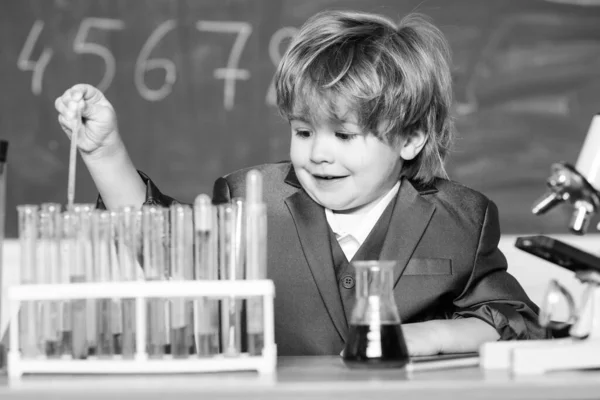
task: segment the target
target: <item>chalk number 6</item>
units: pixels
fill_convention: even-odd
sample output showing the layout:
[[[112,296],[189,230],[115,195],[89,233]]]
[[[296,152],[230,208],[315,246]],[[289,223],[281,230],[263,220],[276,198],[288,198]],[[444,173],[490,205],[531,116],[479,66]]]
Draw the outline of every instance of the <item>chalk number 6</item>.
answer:
[[[135,85],[143,98],[149,101],[156,101],[161,100],[167,96],[171,91],[177,75],[175,63],[169,59],[159,58],[149,59],[149,55],[163,37],[169,32],[177,27],[177,22],[174,20],[169,20],[162,23],[149,37],[138,56],[135,67],[134,78]],[[163,69],[165,72],[165,83],[158,89],[150,89],[145,82],[145,73],[155,69]]]

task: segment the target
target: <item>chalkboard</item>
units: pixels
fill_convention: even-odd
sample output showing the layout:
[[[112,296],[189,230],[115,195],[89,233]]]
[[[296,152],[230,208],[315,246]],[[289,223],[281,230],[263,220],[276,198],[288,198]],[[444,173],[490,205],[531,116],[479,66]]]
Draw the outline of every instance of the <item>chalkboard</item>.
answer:
[[[0,1],[0,137],[10,140],[7,212],[7,236],[17,236],[16,204],[50,201],[66,202],[69,143],[57,124],[53,100],[74,83],[85,82],[101,87],[118,112],[120,129],[136,166],[149,174],[164,192],[189,203],[198,193],[210,192],[215,178],[229,171],[259,163],[287,159],[290,131],[273,106],[272,78],[276,65],[295,31],[307,18],[322,9],[356,9],[377,12],[398,18],[413,10],[428,14],[448,37],[454,54],[455,108],[458,139],[448,167],[452,178],[485,193],[499,205],[503,233],[566,231],[568,216],[566,207],[539,218],[529,214],[532,203],[543,193],[552,162],[562,160],[575,162],[593,113],[600,111],[600,1],[483,0],[363,0],[359,1],[209,0],[4,0]],[[93,202],[97,191],[81,162],[78,167],[76,202]]]

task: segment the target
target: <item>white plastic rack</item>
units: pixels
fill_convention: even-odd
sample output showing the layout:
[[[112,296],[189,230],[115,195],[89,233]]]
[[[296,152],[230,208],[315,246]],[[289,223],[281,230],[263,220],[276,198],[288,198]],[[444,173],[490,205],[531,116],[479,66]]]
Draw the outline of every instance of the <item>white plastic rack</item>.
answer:
[[[274,340],[274,321],[273,302],[275,290],[272,280],[214,281],[140,281],[97,283],[44,284],[11,286],[8,290],[8,298],[11,315],[16,316],[22,301],[118,298],[136,299],[136,352],[134,358],[121,358],[117,356],[109,358],[101,358],[89,357],[83,360],[68,358],[23,358],[19,349],[19,317],[14,317],[10,325],[10,345],[7,359],[8,363],[8,374],[10,379],[18,379],[25,374],[158,374],[256,370],[260,374],[273,374],[276,367],[277,352]],[[187,358],[175,358],[167,357],[160,359],[149,358],[146,349],[146,299],[153,298],[209,297],[214,298],[247,298],[261,295],[263,302],[264,347],[261,355],[257,356],[242,353],[237,356],[219,354],[211,357],[200,357],[191,355]]]

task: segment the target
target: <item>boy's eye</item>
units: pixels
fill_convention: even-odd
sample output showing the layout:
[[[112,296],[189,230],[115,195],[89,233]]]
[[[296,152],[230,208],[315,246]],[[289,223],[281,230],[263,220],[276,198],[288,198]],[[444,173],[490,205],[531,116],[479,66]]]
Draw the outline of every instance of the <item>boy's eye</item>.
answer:
[[[310,131],[306,130],[297,129],[295,132],[296,136],[300,137],[301,138],[306,138],[310,137]]]
[[[349,141],[354,139],[359,135],[353,134],[339,132],[336,132],[336,137],[341,140],[344,141]]]

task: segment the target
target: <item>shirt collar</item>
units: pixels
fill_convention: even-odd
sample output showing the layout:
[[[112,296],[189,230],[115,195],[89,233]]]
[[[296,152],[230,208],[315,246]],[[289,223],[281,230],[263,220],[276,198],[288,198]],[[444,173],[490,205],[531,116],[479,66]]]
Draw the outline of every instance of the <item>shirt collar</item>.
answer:
[[[332,231],[340,238],[349,235],[358,241],[361,246],[389,204],[399,191],[400,185],[399,180],[388,193],[377,201],[373,207],[365,213],[349,214],[338,214],[329,209],[325,209],[326,218]]]

